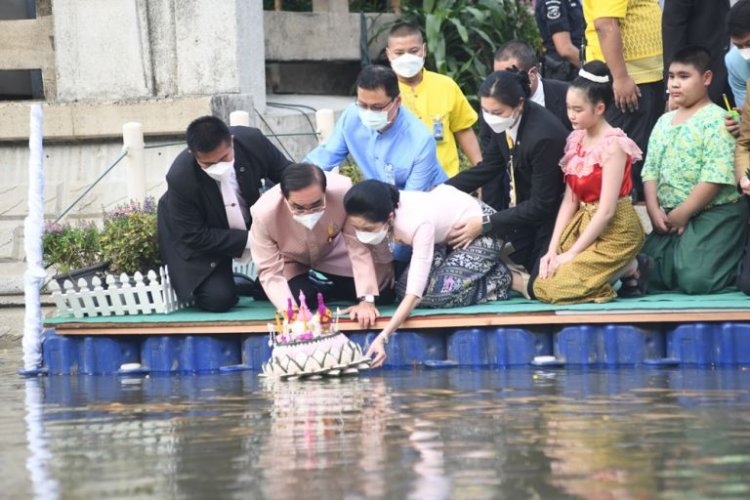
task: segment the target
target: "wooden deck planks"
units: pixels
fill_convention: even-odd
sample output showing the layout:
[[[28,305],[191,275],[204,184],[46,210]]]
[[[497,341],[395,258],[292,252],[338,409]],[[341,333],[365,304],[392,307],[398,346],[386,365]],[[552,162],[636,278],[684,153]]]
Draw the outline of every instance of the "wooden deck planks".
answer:
[[[683,323],[708,322],[727,322],[750,321],[750,310],[706,309],[702,310],[664,310],[605,311],[593,313],[549,312],[497,314],[420,316],[409,318],[400,329],[429,329],[471,327],[594,324]],[[46,325],[47,328],[54,328],[59,335],[159,335],[267,333],[267,321],[189,322],[108,323],[104,321],[94,323],[76,322]],[[360,331],[359,324],[346,320],[340,323],[340,329],[344,331]],[[383,329],[389,318],[382,317],[371,330]]]

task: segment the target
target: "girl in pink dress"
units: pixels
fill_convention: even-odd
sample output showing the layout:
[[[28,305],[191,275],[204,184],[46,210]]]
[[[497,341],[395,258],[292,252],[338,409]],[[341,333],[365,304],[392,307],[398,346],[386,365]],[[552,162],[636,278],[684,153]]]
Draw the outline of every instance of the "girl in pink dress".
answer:
[[[568,112],[574,131],[569,135],[561,165],[567,185],[547,254],[541,258],[539,275],[534,284],[535,297],[544,302],[565,304],[589,302],[607,302],[616,297],[612,284],[622,278],[621,295],[635,296],[644,294],[650,262],[645,256],[636,258],[645,238],[640,221],[633,207],[629,196],[633,186],[631,176],[632,163],[641,159],[641,152],[637,146],[621,129],[611,127],[603,115],[612,101],[612,77],[604,62],[594,61],[583,67],[569,89],[566,100]]]

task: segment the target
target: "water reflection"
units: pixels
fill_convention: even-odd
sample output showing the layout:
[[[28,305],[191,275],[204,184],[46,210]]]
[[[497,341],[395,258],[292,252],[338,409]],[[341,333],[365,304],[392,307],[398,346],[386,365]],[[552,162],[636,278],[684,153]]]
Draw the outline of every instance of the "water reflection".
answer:
[[[750,496],[750,411],[750,372],[743,369],[603,370],[511,370],[386,371],[361,377],[315,381],[274,382],[261,380],[253,373],[173,377],[50,377],[25,383],[25,421],[0,408],[0,463],[25,456],[33,493],[39,498],[96,498],[123,497],[156,498],[296,498],[303,497],[364,498],[644,498],[683,495],[687,490],[698,496]],[[0,397],[13,402],[15,382],[0,377]],[[23,487],[12,484],[11,497],[25,496]],[[27,436],[23,447],[13,438],[14,432]]]

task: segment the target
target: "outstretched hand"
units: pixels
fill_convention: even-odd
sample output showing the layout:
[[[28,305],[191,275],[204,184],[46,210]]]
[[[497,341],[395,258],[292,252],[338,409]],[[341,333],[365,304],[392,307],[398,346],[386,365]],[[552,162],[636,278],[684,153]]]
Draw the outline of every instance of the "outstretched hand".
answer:
[[[385,346],[385,339],[381,333],[375,338],[373,342],[368,349],[366,353],[366,357],[372,360],[371,365],[372,368],[376,368],[382,366],[387,357]]]

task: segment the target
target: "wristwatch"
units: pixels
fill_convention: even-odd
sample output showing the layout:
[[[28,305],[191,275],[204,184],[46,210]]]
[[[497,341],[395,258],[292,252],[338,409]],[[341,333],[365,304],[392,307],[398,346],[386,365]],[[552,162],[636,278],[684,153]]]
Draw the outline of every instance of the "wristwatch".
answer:
[[[375,301],[375,297],[372,295],[366,295],[358,298],[360,302],[365,302],[369,303],[374,304]]]
[[[485,235],[489,233],[492,229],[492,224],[489,215],[483,215],[482,218],[482,227],[481,225],[482,234]]]

